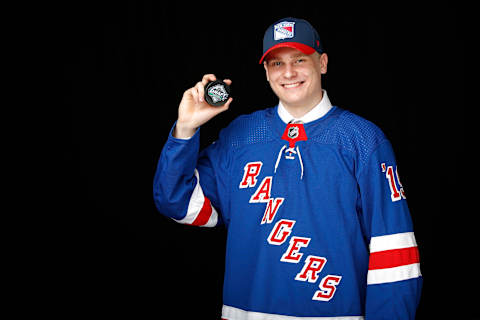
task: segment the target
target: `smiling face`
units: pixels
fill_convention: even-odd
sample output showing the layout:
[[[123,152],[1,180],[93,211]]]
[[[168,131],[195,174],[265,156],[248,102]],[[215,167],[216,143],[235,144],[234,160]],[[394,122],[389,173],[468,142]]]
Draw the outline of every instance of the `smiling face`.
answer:
[[[326,53],[320,54],[316,52],[310,55],[305,55],[300,51],[293,48],[283,47],[274,50],[269,54],[264,62],[264,67],[266,71],[266,75],[272,89],[282,103],[293,116],[301,116],[310,110],[322,100],[321,74],[326,74],[328,59]]]

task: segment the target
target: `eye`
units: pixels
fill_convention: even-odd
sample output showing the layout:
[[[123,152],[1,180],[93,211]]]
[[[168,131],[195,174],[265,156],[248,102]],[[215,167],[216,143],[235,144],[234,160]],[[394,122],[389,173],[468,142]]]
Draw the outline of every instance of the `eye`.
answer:
[[[300,58],[296,60],[296,62],[297,64],[305,62],[305,59],[304,58]]]
[[[282,62],[281,64],[281,61],[271,61],[270,64],[270,66],[274,67],[278,67],[281,66]]]

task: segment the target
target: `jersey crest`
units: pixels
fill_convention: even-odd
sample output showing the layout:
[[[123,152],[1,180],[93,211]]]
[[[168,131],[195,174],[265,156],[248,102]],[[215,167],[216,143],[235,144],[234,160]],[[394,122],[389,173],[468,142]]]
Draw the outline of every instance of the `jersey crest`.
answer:
[[[297,124],[291,123],[287,125],[285,130],[282,136],[282,140],[285,140],[289,142],[289,146],[290,148],[294,148],[297,141],[304,141],[308,140],[303,124]]]

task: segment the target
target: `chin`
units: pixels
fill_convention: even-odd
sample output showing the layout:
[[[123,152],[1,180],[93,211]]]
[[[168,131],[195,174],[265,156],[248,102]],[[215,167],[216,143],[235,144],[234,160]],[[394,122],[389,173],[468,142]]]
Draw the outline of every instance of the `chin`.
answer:
[[[280,99],[287,104],[291,106],[302,105],[306,104],[305,103],[305,99],[302,97],[296,97],[288,96],[284,95],[282,98],[280,95]]]
[[[298,90],[287,89],[285,90],[284,88],[280,87],[276,93],[279,98],[286,103],[293,106],[294,105],[302,104],[302,102],[305,102],[307,94],[304,90]]]

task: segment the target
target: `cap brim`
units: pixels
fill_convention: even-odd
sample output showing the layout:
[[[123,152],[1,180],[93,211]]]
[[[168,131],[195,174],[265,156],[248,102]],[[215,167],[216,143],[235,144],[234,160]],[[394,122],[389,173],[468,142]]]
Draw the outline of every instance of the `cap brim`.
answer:
[[[261,65],[263,61],[266,56],[272,51],[278,48],[284,47],[288,47],[296,49],[307,55],[313,54],[315,51],[315,49],[307,45],[301,43],[293,42],[282,42],[284,43],[279,43],[274,46],[270,48],[264,53],[259,62]]]

